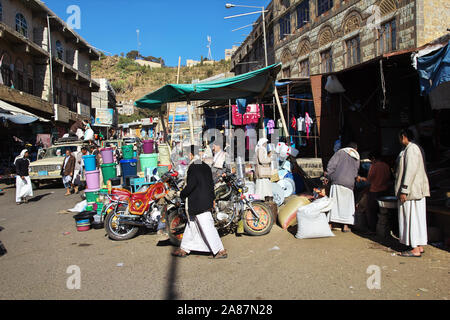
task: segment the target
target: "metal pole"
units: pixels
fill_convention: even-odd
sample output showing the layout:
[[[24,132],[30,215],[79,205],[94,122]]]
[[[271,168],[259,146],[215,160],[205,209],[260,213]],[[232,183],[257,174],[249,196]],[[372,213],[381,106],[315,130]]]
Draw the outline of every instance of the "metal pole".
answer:
[[[267,49],[266,35],[265,18],[265,12],[264,7],[262,7],[262,11],[263,29],[264,42],[265,56],[265,65],[267,68],[268,64]]]

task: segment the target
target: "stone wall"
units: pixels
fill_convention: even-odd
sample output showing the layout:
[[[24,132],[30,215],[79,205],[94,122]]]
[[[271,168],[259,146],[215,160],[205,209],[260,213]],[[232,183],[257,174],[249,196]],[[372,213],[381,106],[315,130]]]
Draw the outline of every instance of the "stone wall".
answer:
[[[450,22],[450,0],[416,0],[417,19],[416,22],[418,30],[417,35],[417,46],[421,46],[430,42],[448,33],[447,28],[450,27],[449,20]]]

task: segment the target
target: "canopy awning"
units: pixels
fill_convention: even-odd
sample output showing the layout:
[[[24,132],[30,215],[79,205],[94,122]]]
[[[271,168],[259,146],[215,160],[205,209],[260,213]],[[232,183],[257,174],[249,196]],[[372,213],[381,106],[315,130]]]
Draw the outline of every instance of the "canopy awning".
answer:
[[[14,123],[19,124],[28,124],[38,120],[45,122],[49,122],[50,120],[45,119],[22,109],[14,106],[0,99],[0,118],[4,118]]]
[[[281,64],[279,63],[247,73],[233,77],[207,82],[192,84],[168,84],[153,92],[146,95],[139,100],[135,101],[134,105],[141,108],[158,109],[164,103],[188,101],[209,100],[223,100],[245,98],[261,96],[272,87],[277,75],[281,68]]]

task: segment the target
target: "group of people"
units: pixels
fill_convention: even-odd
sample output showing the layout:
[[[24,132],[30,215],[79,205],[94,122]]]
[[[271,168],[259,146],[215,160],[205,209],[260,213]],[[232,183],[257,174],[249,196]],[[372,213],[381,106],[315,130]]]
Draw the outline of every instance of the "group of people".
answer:
[[[423,151],[420,146],[413,142],[414,136],[410,130],[402,130],[399,134],[399,141],[403,148],[397,159],[395,174],[394,192],[398,200],[399,242],[412,248],[399,254],[404,257],[420,257],[424,251],[423,247],[427,244],[426,206],[425,197],[430,197],[429,184],[425,168],[425,163]],[[358,175],[360,164],[360,157],[355,143],[350,143],[348,146],[337,151],[329,161],[325,175],[331,184],[330,191],[330,197],[334,200],[333,205],[328,215],[328,219],[331,229],[333,222],[342,225],[342,232],[350,232],[350,225],[354,225],[355,208],[354,187],[356,182],[365,181],[370,184],[368,196],[367,217],[369,232],[375,233],[378,217],[378,211],[377,198],[384,195],[388,194],[392,174],[388,165],[380,159],[379,154],[372,154],[372,163],[367,178],[363,178]]]

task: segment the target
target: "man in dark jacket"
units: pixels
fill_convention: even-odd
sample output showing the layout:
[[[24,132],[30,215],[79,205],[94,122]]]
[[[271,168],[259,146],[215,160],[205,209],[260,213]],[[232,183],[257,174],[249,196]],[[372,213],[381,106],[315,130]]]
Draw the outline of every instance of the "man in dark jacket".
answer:
[[[76,161],[75,157],[72,155],[71,151],[68,147],[66,150],[66,156],[64,160],[61,172],[62,174],[64,186],[66,188],[66,192],[65,196],[67,196],[71,194],[71,189],[74,173]]]
[[[211,252],[214,258],[227,258],[227,253],[223,246],[219,235],[214,225],[214,221],[211,212],[213,210],[215,197],[214,192],[214,185],[211,168],[205,163],[201,161],[198,155],[194,156],[196,150],[195,146],[191,146],[186,152],[191,160],[187,173],[186,187],[181,191],[180,196],[183,199],[187,198],[187,211],[189,219],[184,232],[180,248],[173,252],[173,255],[179,257],[186,257],[191,251],[206,252]]]
[[[31,182],[29,175],[29,163],[30,165],[29,157],[29,153],[27,149],[24,149],[19,156],[15,159],[14,163],[16,167],[16,203],[19,204],[28,202],[28,197],[33,197],[33,192]]]

